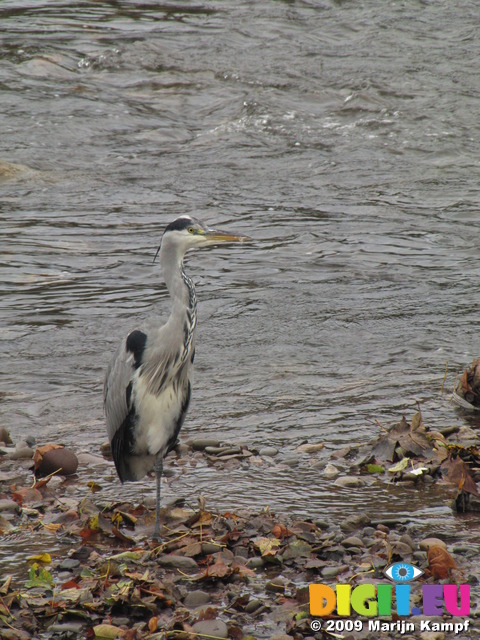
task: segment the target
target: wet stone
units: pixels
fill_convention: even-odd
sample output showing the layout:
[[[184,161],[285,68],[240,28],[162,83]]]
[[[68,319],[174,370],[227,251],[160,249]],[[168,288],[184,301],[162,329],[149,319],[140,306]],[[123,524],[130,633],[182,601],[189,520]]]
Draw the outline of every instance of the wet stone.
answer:
[[[15,501],[7,499],[0,499],[0,512],[19,512],[20,510],[19,506]]]
[[[339,469],[332,464],[328,463],[323,470],[322,474],[325,478],[330,479],[336,478],[340,473]]]
[[[433,538],[426,538],[421,541],[420,540],[419,546],[420,550],[427,550],[432,546],[439,546],[443,548],[443,549],[447,549],[447,545],[446,544],[443,540],[437,538],[431,537]]]
[[[326,567],[323,568],[321,572],[322,577],[326,578],[330,578],[335,577],[340,574],[347,570],[348,570],[348,566],[344,564],[342,565],[338,565]]]
[[[263,604],[261,600],[256,599],[252,599],[246,604],[244,608],[246,613],[252,613],[259,609],[262,605]]]
[[[211,438],[199,438],[201,439],[196,439],[188,442],[194,451],[202,451],[209,447],[219,447],[219,441],[215,439]]]
[[[247,561],[246,566],[251,569],[256,569],[261,568],[264,566],[264,562],[263,558],[256,556],[251,558]]]
[[[343,476],[335,479],[334,485],[345,488],[351,488],[360,487],[364,485],[365,481],[361,478],[357,476]]]
[[[217,619],[211,620],[204,620],[197,622],[193,625],[193,631],[199,635],[214,637],[224,639],[228,638],[228,629],[226,624],[222,621]]]
[[[173,555],[163,555],[158,558],[157,562],[160,566],[172,568],[179,569],[183,571],[194,571],[198,570],[198,565],[193,558],[183,556]]]
[[[66,570],[70,571],[75,569],[79,567],[80,565],[80,561],[76,559],[72,558],[65,558],[61,563],[59,566],[60,571],[61,570]]]
[[[194,609],[202,606],[208,604],[211,600],[210,594],[204,591],[200,590],[194,590],[187,594],[184,600],[184,605],[188,608]]]
[[[344,546],[349,547],[363,547],[364,545],[363,541],[359,538],[355,536],[351,536],[346,538],[340,543]]]
[[[259,454],[260,456],[269,457],[275,457],[279,452],[279,450],[275,447],[266,446],[261,448],[260,447]]]
[[[266,582],[265,587],[265,591],[272,593],[285,593],[285,581],[281,578],[276,578]]]
[[[9,453],[8,453],[7,457],[11,460],[30,459],[34,456],[34,450],[27,446],[23,447],[17,448]]]

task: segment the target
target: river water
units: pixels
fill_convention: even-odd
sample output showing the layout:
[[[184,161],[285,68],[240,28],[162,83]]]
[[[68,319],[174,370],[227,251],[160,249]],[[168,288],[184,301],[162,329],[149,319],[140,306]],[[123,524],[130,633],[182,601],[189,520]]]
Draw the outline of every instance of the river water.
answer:
[[[378,436],[380,429],[421,408],[425,423],[436,428],[473,423],[455,410],[441,386],[448,361],[447,390],[457,374],[479,353],[480,55],[478,4],[420,1],[282,1],[178,3],[3,0],[0,6],[0,161],[17,164],[0,178],[0,206],[2,351],[0,420],[16,440],[33,433],[39,442],[61,441],[79,451],[97,452],[105,438],[102,403],[103,374],[118,341],[146,317],[168,315],[168,297],[153,257],[165,225],[180,214],[191,213],[214,225],[254,237],[254,244],[205,250],[189,256],[186,267],[198,287],[199,319],[193,400],[182,438],[210,436],[255,447],[273,444],[281,454],[263,467],[222,471],[201,464],[164,484],[167,500],[180,495],[193,505],[200,490],[212,507],[265,508],[336,520],[347,512],[366,511],[380,518],[403,516],[430,533],[442,533],[457,541],[472,539],[479,517],[454,517],[439,488],[415,491],[374,481],[364,488],[340,489],[324,478],[313,456],[299,456],[296,466],[282,465],[303,441],[326,443],[320,461],[348,443],[366,442]],[[121,487],[111,468],[86,473],[104,483],[106,497],[152,495],[153,481]]]

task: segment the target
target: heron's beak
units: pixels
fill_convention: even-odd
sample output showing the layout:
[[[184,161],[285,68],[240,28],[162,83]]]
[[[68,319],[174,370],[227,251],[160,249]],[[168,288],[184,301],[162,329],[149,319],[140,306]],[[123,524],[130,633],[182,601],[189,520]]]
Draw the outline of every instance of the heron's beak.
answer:
[[[245,236],[240,236],[226,231],[211,229],[205,231],[204,237],[208,240],[214,242],[219,242],[223,243],[232,242],[248,242],[252,241],[252,238]]]

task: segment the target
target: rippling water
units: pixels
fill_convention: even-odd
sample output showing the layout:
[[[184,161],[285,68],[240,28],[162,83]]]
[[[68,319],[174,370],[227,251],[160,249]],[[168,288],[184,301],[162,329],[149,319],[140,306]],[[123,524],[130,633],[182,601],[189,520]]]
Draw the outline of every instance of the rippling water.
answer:
[[[367,441],[379,433],[378,422],[388,424],[414,412],[419,400],[426,424],[439,428],[467,422],[440,392],[447,360],[450,388],[456,373],[479,354],[480,75],[477,4],[415,1],[380,3],[374,1],[157,3],[153,2],[52,2],[5,0],[0,4],[0,160],[18,165],[0,175],[2,327],[1,420],[16,440],[28,434],[96,452],[103,441],[102,386],[105,367],[120,338],[147,316],[168,314],[168,298],[153,257],[165,225],[184,211],[257,239],[253,245],[197,252],[188,258],[188,269],[198,287],[199,319],[194,400],[182,437],[215,436],[221,440],[279,446],[282,456],[269,467],[220,471],[202,465],[168,482],[167,496],[183,495],[193,502],[199,489],[217,506],[253,506],[335,518],[347,508],[409,518],[418,525],[461,539],[478,520],[454,518],[434,488],[421,493],[375,483],[361,490],[333,488],[307,456],[293,469],[280,463],[304,440],[325,442],[324,459],[346,443]],[[105,491],[130,497],[154,490],[151,482],[122,487],[115,480]]]

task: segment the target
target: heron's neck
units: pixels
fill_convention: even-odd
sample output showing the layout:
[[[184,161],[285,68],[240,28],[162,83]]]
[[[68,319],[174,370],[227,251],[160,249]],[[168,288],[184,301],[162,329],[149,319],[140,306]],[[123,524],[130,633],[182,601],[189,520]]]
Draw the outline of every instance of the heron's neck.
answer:
[[[160,261],[163,271],[164,279],[172,300],[172,311],[171,315],[179,322],[186,316],[188,321],[194,325],[196,320],[196,297],[194,284],[184,271],[183,254],[168,249],[164,251],[160,250]]]

